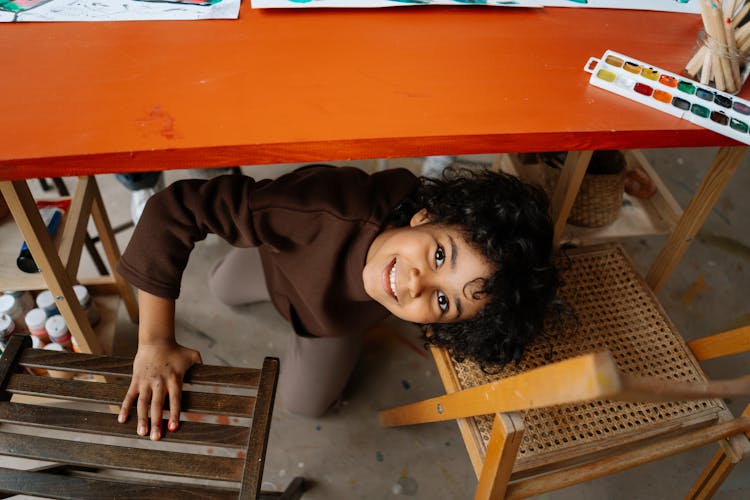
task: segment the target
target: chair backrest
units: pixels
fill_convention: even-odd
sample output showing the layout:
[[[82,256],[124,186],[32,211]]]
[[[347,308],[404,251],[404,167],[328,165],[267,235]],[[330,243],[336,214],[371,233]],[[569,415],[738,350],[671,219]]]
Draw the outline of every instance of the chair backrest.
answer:
[[[261,369],[196,365],[186,375],[182,401],[183,419],[177,432],[167,432],[159,443],[136,435],[134,419],[119,425],[107,405],[119,405],[124,397],[132,369],[132,359],[34,349],[28,336],[16,335],[11,338],[0,360],[0,423],[13,425],[0,427],[0,454],[53,462],[63,465],[44,471],[28,471],[0,468],[0,491],[64,498],[109,498],[116,489],[120,495],[135,498],[258,498],[280,362],[275,358],[266,358]],[[37,375],[42,371],[49,371],[54,377]],[[60,404],[73,400],[78,404]]]

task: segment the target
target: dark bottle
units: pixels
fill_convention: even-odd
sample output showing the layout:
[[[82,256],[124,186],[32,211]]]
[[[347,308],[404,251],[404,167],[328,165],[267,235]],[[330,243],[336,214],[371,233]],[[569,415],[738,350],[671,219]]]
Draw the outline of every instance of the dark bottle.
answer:
[[[54,237],[62,221],[63,212],[59,208],[53,207],[44,207],[40,209],[40,214],[52,239]],[[25,241],[24,241],[17,259],[17,265],[19,269],[27,273],[36,273],[40,271]]]

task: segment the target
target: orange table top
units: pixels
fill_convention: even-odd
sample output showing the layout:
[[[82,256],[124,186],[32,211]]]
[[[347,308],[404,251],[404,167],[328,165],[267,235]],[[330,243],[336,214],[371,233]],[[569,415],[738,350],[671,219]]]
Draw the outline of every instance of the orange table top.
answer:
[[[385,157],[525,151],[729,145],[732,140],[589,85],[584,66],[588,58],[612,49],[678,74],[689,57],[702,22],[697,15],[599,9],[513,9],[478,7],[428,7],[369,9],[252,10],[245,0],[238,20],[156,22],[20,23],[0,25],[0,87],[0,179],[180,168]]]

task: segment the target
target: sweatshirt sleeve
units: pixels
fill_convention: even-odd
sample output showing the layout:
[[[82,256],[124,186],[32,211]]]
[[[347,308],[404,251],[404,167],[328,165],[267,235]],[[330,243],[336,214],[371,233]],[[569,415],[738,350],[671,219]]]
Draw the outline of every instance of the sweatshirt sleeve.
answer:
[[[250,200],[254,192],[270,181],[256,181],[251,177],[236,175],[228,175],[209,180],[192,180],[178,181],[151,197],[147,203],[130,241],[117,266],[118,272],[132,285],[156,296],[175,299],[179,296],[182,275],[196,242],[204,239],[208,233],[215,233],[232,245],[240,247],[253,247],[261,244],[254,227]]]

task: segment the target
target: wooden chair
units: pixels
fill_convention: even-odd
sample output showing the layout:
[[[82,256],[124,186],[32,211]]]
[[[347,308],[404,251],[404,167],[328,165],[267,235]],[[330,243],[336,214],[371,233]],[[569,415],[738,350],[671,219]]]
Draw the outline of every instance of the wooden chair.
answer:
[[[14,335],[0,359],[0,455],[54,462],[51,466],[28,470],[0,468],[0,491],[56,498],[78,499],[87,498],[189,498],[298,499],[303,491],[303,478],[295,478],[284,493],[260,492],[260,488],[279,365],[278,358],[265,358],[262,369],[253,369],[197,365],[188,372],[182,398],[183,420],[177,432],[166,432],[161,441],[155,443],[136,435],[134,418],[125,424],[116,424],[116,416],[107,411],[107,405],[118,405],[124,396],[132,369],[132,359],[34,349],[28,336]],[[14,395],[33,396],[34,404],[11,401]],[[30,373],[46,369],[59,378]],[[75,406],[61,404],[61,399],[80,402]],[[75,378],[63,377],[66,373],[77,374]]]
[[[432,349],[447,395],[381,412],[381,422],[391,427],[456,418],[479,481],[475,499],[523,498],[584,482],[713,442],[722,445],[713,460],[687,496],[691,498],[709,498],[740,459],[750,452],[750,406],[736,419],[719,397],[750,395],[750,377],[722,382],[708,382],[697,360],[750,350],[750,327],[686,344],[618,245],[605,245],[571,251],[561,261],[563,280],[561,295],[575,310],[575,317],[561,328],[547,327],[547,337],[534,341],[520,364],[507,366],[492,376],[472,362],[457,362],[441,349]]]

